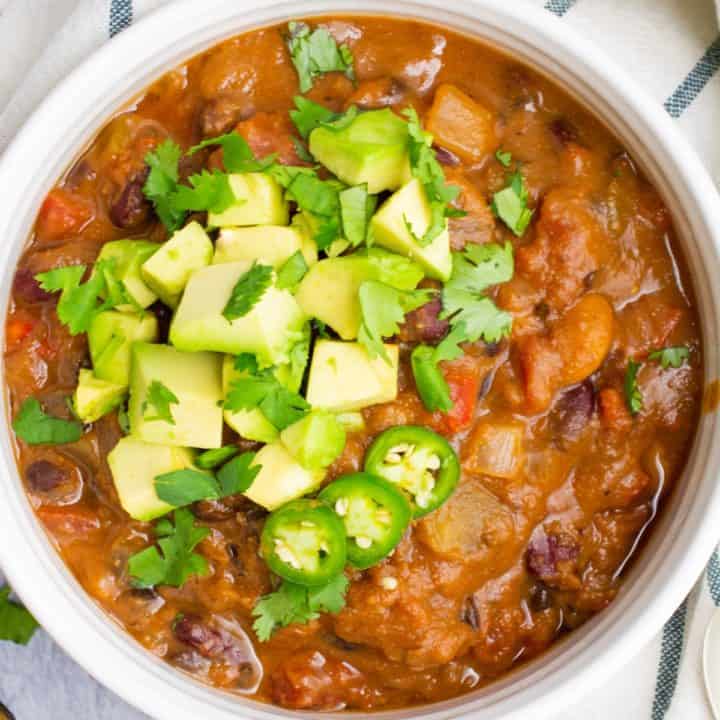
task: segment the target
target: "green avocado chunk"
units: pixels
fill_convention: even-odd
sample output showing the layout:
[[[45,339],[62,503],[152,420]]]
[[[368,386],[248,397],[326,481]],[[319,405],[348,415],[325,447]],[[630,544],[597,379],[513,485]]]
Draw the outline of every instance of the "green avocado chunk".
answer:
[[[105,261],[112,261],[113,265],[114,276],[122,283],[126,291],[135,304],[126,304],[117,306],[117,310],[128,312],[135,312],[139,309],[144,309],[157,300],[157,294],[150,289],[143,278],[141,272],[142,265],[162,246],[158,244],[142,240],[123,239],[107,242],[102,246],[96,262]]]
[[[307,264],[311,265],[317,262],[317,246],[297,225],[287,226],[265,225],[263,226],[236,228],[224,228],[220,230],[216,243],[212,264],[242,261],[256,260],[262,264],[269,265],[277,269],[297,252],[301,252]]]
[[[402,256],[373,247],[370,251],[354,253],[348,256],[321,260],[309,270],[301,282],[296,294],[296,300],[306,315],[317,318],[332,328],[343,340],[352,340],[357,337],[361,323],[361,311],[358,293],[361,284],[368,280],[378,280],[404,290],[414,289],[423,277],[423,270],[415,263]]]
[[[428,276],[444,282],[448,280],[452,271],[452,260],[446,219],[446,229],[426,246],[420,245],[415,238],[424,236],[431,222],[431,210],[425,190],[418,179],[414,179],[394,194],[382,205],[372,219],[371,226],[374,239],[377,244],[388,249],[407,256],[421,265]]]
[[[133,342],[140,341],[152,342],[157,338],[158,326],[156,317],[153,313],[133,314],[112,310],[98,313],[92,320],[88,333],[88,342],[95,376],[99,379],[126,386],[129,384],[131,347]]]
[[[180,230],[174,233],[142,267],[143,279],[168,307],[175,308],[191,274],[198,269],[210,264],[213,254],[213,245],[204,229],[196,222],[191,222]]]
[[[107,457],[115,486],[122,506],[129,515],[139,521],[148,522],[171,511],[173,507],[158,498],[154,483],[156,476],[193,466],[194,455],[189,449],[148,443],[130,435],[121,439]]]
[[[345,429],[332,413],[319,410],[312,412],[302,419],[283,430],[280,435],[281,442],[305,469],[315,470],[327,467],[342,453],[345,446],[346,436]]]
[[[287,225],[289,221],[289,211],[288,204],[284,197],[284,191],[275,179],[264,173],[244,173],[229,175],[229,182],[236,200],[234,204],[221,213],[208,213],[208,226],[212,228],[217,227],[251,226],[258,225]]]
[[[131,434],[147,442],[167,445],[208,449],[221,447],[223,426],[222,394],[222,356],[205,352],[182,352],[168,345],[134,343],[132,350],[129,413]],[[160,396],[165,398],[164,407],[159,407],[155,400],[161,385],[164,390]]]
[[[86,423],[94,422],[120,405],[126,397],[127,385],[120,385],[100,379],[94,376],[92,371],[87,369],[81,369],[79,374],[78,383],[73,398],[73,405],[75,412],[80,420]]]
[[[179,349],[192,352],[206,350],[237,355],[244,353],[254,353],[262,367],[289,363],[291,349],[302,337],[306,319],[300,307],[291,293],[271,285],[245,315],[231,320],[225,319],[223,312],[237,282],[253,266],[251,261],[210,265],[192,274],[170,328],[170,341]]]
[[[341,180],[349,185],[360,185],[366,183],[370,194],[397,189],[410,178],[408,151],[409,139],[407,123],[396,115],[392,110],[387,108],[360,113],[349,125],[341,129],[321,126],[311,132],[309,140],[310,151],[315,158]]]

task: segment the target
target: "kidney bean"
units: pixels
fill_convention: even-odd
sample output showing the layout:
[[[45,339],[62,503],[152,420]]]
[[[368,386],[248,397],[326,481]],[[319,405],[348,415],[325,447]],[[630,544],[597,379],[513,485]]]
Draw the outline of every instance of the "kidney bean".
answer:
[[[145,166],[144,168],[130,177],[117,198],[112,204],[109,212],[110,218],[114,225],[124,229],[136,227],[147,222],[150,210],[150,205],[143,192],[143,186],[149,173],[149,167]]]
[[[433,148],[435,152],[438,162],[444,165],[451,166],[456,166],[460,164],[460,159],[456,155],[446,148],[434,144]]]
[[[595,411],[595,391],[592,383],[589,379],[564,392],[557,400],[551,414],[551,426],[556,436],[562,441],[572,441],[576,439],[589,423]]]
[[[438,318],[442,310],[442,305],[440,297],[436,296],[431,301],[407,314],[399,334],[401,340],[405,342],[419,342],[437,343],[447,334],[449,326],[449,320]]]
[[[13,283],[13,291],[17,299],[30,304],[46,302],[52,299],[52,295],[41,288],[32,271],[28,268],[20,268],[16,274]]]
[[[550,131],[555,139],[561,144],[565,146],[571,143],[576,143],[579,137],[577,128],[568,118],[560,116],[553,120],[549,126]]]
[[[198,119],[201,133],[205,137],[214,137],[230,131],[238,121],[251,117],[254,111],[253,107],[248,99],[244,97],[226,96],[220,96],[207,101],[201,108]]]
[[[544,529],[533,535],[527,549],[526,556],[526,562],[528,570],[550,587],[571,588],[578,582],[572,573],[574,562],[578,557],[580,549],[578,541],[568,532],[548,532]]]
[[[30,489],[36,492],[47,492],[55,489],[61,485],[66,479],[66,474],[64,470],[51,462],[44,460],[39,460],[34,462],[25,469],[25,477]]]

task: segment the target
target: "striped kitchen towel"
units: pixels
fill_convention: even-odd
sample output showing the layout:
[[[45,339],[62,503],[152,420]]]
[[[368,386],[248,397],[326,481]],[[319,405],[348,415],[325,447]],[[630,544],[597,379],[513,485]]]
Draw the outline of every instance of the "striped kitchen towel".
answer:
[[[677,121],[715,178],[720,179],[720,38],[713,0],[516,0],[544,8],[600,46],[631,73]],[[0,67],[0,152],[45,93],[94,49],[167,0],[0,0],[0,44],[5,54]],[[633,658],[605,685],[550,720],[712,720],[702,684],[701,653],[703,634],[713,611],[720,603],[720,560],[716,552],[711,559],[706,573],[656,638]],[[46,635],[40,632],[26,648],[0,643],[0,700],[21,720],[140,720],[143,716],[102,688],[59,650]]]

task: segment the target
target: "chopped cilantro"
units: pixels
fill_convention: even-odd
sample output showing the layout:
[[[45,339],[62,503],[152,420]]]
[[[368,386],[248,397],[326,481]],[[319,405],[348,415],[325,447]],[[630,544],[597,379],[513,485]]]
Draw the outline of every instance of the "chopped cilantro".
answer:
[[[201,173],[195,174],[187,178],[191,186],[179,185],[173,197],[174,206],[181,211],[207,211],[215,213],[222,213],[235,203],[236,199],[229,182],[229,176],[217,170],[209,171],[204,169]]]
[[[366,241],[369,225],[377,203],[377,197],[368,193],[366,184],[347,188],[339,193],[340,210],[342,221],[343,235],[352,247],[356,247]]]
[[[248,372],[252,374],[258,374],[259,370],[259,367],[256,356],[250,353],[242,353],[235,357],[234,368],[239,372]]]
[[[431,411],[439,410],[447,413],[453,406],[448,384],[438,365],[441,361],[457,359],[462,356],[464,351],[458,345],[467,339],[466,331],[463,323],[458,323],[438,346],[418,345],[413,351],[411,357],[411,364],[418,392],[426,408]]]
[[[236,173],[259,172],[268,168],[275,160],[275,155],[270,155],[260,160],[256,159],[247,141],[238,132],[231,132],[223,135],[207,139],[189,149],[186,155],[192,155],[199,150],[210,146],[219,145],[223,151],[223,166],[228,173]]]
[[[317,28],[311,31],[310,27],[305,23],[299,22],[290,22],[288,26],[289,34],[287,41],[292,61],[298,73],[300,90],[303,94],[311,89],[315,78],[327,73],[336,71],[345,73],[350,79],[354,79],[353,56],[348,46],[344,44],[338,46],[335,40],[325,28]]]
[[[629,359],[626,371],[624,382],[624,391],[627,405],[631,413],[635,415],[641,411],[643,406],[643,398],[638,383],[637,376],[642,364]]]
[[[512,162],[512,154],[508,151],[504,151],[500,148],[495,155],[496,159],[506,168],[510,166]]]
[[[453,253],[453,270],[450,280],[446,283],[442,292],[443,308],[440,318],[449,318],[453,327],[462,324],[465,330],[465,340],[473,342],[481,338],[486,342],[496,342],[510,333],[512,325],[512,318],[510,314],[498,308],[492,300],[480,293],[492,285],[507,281],[512,277],[514,269],[512,246],[508,243],[504,246],[490,243],[482,245],[471,245],[462,253]]]
[[[417,112],[412,108],[408,108],[402,112],[408,118],[409,144],[409,155],[412,174],[423,184],[431,209],[431,221],[429,226],[422,237],[417,238],[413,232],[414,239],[422,246],[427,246],[444,231],[447,217],[464,215],[464,212],[448,205],[458,197],[460,191],[458,187],[446,184],[444,173],[431,146],[432,136],[423,130]]]
[[[195,526],[195,518],[188,509],[177,509],[174,513],[174,525],[167,519],[160,520],[155,527],[159,547],[151,546],[131,556],[128,561],[128,567],[133,585],[139,588],[150,588],[159,585],[168,585],[180,588],[191,575],[203,576],[208,573],[209,567],[206,559],[193,551],[198,544],[210,534],[210,529],[203,526]]]
[[[276,379],[272,371],[268,369],[235,379],[231,384],[224,403],[224,408],[231,411],[249,410],[257,407],[274,426],[281,430],[299,420],[309,411],[310,407],[306,400],[298,394],[291,391]]]
[[[200,469],[211,470],[227,461],[239,453],[240,449],[236,446],[230,445],[219,448],[207,450],[198,456],[195,461],[195,465]]]
[[[661,365],[664,370],[670,367],[679,368],[685,362],[689,360],[689,348],[682,346],[675,346],[656,350],[650,353],[648,357],[649,360],[657,360]]]
[[[308,271],[308,265],[301,251],[297,251],[278,269],[277,276],[276,287],[280,289],[288,289],[293,290]]]
[[[370,357],[380,356],[388,363],[390,360],[383,343],[383,338],[395,335],[399,330],[399,324],[403,322],[405,314],[428,302],[432,298],[433,290],[401,290],[379,281],[372,280],[361,283],[359,293],[362,322],[358,336],[358,340],[366,349]]]
[[[301,140],[294,136],[292,136],[291,139],[293,143],[295,150],[297,156],[300,161],[305,162],[311,164],[315,164],[315,159],[309,151],[307,147]]]
[[[37,622],[29,611],[9,598],[11,590],[9,586],[0,588],[0,641],[6,641],[25,646],[30,640],[39,626]]]
[[[307,139],[312,131],[316,128],[326,123],[330,123],[341,117],[341,113],[337,113],[302,96],[294,97],[295,109],[289,111],[290,116],[302,138]]]
[[[527,203],[529,196],[521,172],[516,172],[510,178],[508,186],[494,194],[491,207],[496,216],[500,218],[510,229],[513,233],[519,237],[523,235],[531,220],[534,211],[528,208]]]
[[[249,489],[262,467],[261,465],[251,465],[255,459],[256,454],[252,452],[245,452],[226,463],[221,467],[217,474],[217,480],[219,484],[220,493],[220,497],[224,497],[244,492]]]
[[[344,575],[339,575],[323,586],[309,588],[284,581],[276,591],[261,598],[253,609],[252,614],[256,618],[253,627],[259,640],[263,642],[267,641],[277,629],[294,623],[305,624],[318,617],[320,612],[338,613],[345,605],[345,596],[349,582]]]
[[[225,318],[229,321],[245,316],[261,299],[272,283],[273,271],[272,267],[255,262],[250,269],[239,278],[232,291],[229,299],[222,313]]]
[[[142,405],[143,418],[147,421],[154,421],[159,420],[175,425],[175,421],[171,411],[170,405],[179,403],[177,396],[161,382],[157,380],[153,380],[148,387],[146,398]],[[149,408],[154,409],[154,415],[147,415]]]
[[[70,421],[45,415],[40,403],[36,398],[28,398],[22,404],[12,424],[13,429],[18,437],[29,445],[48,444],[61,444],[75,442],[82,436],[82,424],[76,421]]]
[[[173,198],[178,186],[179,178],[178,166],[182,151],[180,147],[169,138],[145,156],[145,161],[151,169],[143,188],[144,195],[152,202],[156,213],[169,232],[173,232],[181,227],[185,218],[185,212],[175,206]]]

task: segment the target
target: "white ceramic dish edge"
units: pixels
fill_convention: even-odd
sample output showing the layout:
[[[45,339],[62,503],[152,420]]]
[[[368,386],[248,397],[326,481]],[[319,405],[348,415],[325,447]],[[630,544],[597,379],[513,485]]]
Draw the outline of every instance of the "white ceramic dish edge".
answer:
[[[548,13],[517,1],[487,0],[365,0],[363,12],[415,15],[484,37],[561,81],[622,138],[669,203],[682,236],[702,313],[707,381],[718,377],[720,292],[710,273],[718,267],[720,199],[700,161],[664,111],[603,54]],[[153,14],[106,45],[61,84],[33,115],[0,161],[0,179],[6,211],[0,221],[0,234],[5,241],[0,251],[3,278],[0,316],[4,316],[14,266],[42,197],[106,118],[159,74],[222,38],[256,25],[308,14],[357,12],[354,0],[248,0],[240,7],[229,0],[183,0]],[[541,717],[568,705],[625,663],[659,628],[681,601],[699,575],[720,534],[711,520],[720,516],[720,494],[716,477],[720,459],[716,414],[704,414],[682,488],[673,496],[671,510],[662,516],[640,563],[633,567],[625,587],[611,607],[544,656],[486,690],[434,706],[380,714],[374,717],[442,719],[470,715],[488,720]],[[239,702],[171,670],[118,629],[84,594],[47,541],[24,496],[14,463],[9,435],[3,431],[0,485],[5,502],[0,509],[0,563],[14,586],[44,626],[76,660],[118,694],[160,720],[228,720],[243,717],[259,720],[300,715],[316,718],[316,713],[294,713],[249,702]]]

